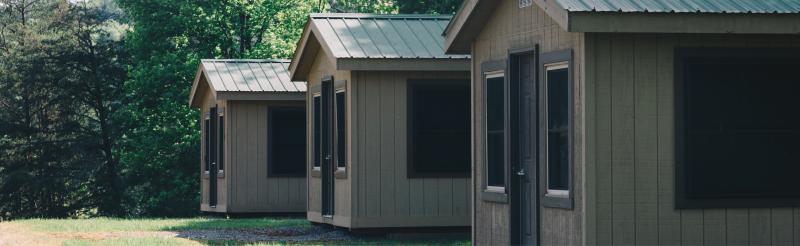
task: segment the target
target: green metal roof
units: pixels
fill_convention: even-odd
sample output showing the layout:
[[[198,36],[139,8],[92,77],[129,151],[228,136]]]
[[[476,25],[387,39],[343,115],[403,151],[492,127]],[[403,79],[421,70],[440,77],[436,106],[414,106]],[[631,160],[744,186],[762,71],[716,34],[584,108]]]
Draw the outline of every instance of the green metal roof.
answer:
[[[442,34],[452,16],[446,15],[387,15],[343,13],[327,13],[325,14],[311,14],[311,20],[320,32],[322,42],[328,46],[336,58],[469,58],[469,56],[461,55],[446,55],[444,51]]]
[[[781,13],[785,14],[792,13],[800,13],[800,0],[556,0],[558,4],[568,11],[573,12],[632,12],[673,13]]]
[[[271,60],[249,59],[202,59],[201,65],[210,86],[217,92],[226,91],[257,92],[306,92],[306,85],[304,82],[295,82],[290,80],[288,69],[290,60]]]

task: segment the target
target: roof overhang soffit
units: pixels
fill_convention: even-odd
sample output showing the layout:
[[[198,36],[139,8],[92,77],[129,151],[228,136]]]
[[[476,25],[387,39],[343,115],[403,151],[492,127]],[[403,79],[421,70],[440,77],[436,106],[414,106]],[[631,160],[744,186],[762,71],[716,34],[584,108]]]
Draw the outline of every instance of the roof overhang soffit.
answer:
[[[195,76],[189,96],[189,103],[190,107],[201,107],[199,100],[202,98],[201,94],[207,92],[205,91],[210,91],[213,95],[211,96],[216,97],[216,89],[208,81],[207,74],[204,69],[202,62],[201,62]]]
[[[298,42],[296,50],[289,67],[290,75],[292,81],[306,81],[308,80],[307,76],[320,49],[324,51],[327,57],[335,59],[335,57],[330,47],[322,40],[318,37],[322,37],[312,18],[309,19],[304,28],[303,34]]]
[[[470,54],[471,44],[478,36],[499,4],[497,0],[466,0],[459,12],[453,18],[449,24],[444,34],[445,38],[446,54]],[[562,29],[567,30],[568,18],[569,13],[555,1],[550,1],[534,0],[536,6],[544,10]],[[525,8],[532,8],[535,6],[529,6]]]

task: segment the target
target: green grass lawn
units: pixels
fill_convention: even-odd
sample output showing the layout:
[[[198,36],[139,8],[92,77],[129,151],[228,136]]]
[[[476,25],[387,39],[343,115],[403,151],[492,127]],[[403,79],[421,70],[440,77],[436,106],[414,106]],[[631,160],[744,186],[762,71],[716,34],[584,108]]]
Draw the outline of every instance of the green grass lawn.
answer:
[[[179,219],[128,219],[106,218],[96,218],[92,219],[63,220],[49,219],[34,219],[14,221],[31,229],[42,232],[110,232],[133,231],[169,231],[188,230],[211,229],[242,229],[272,227],[305,226],[312,226],[307,220],[294,218],[266,218],[244,219],[199,218]]]
[[[0,242],[11,240],[12,245],[20,244],[29,245],[67,245],[71,246],[96,245],[249,245],[426,245],[470,245],[470,241],[466,238],[424,239],[390,239],[380,236],[355,236],[353,240],[343,241],[332,241],[276,242],[242,243],[235,241],[222,241],[192,240],[175,236],[175,232],[198,230],[285,228],[311,228],[311,224],[303,218],[258,218],[236,219],[210,218],[162,219],[133,219],[95,218],[93,219],[35,219],[19,220],[0,223]]]

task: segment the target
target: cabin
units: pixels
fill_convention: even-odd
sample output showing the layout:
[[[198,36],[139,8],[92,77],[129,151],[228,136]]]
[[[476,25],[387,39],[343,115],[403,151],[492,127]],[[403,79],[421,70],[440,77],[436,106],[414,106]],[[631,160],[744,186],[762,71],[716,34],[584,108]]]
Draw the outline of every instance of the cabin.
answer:
[[[311,14],[290,66],[292,80],[308,81],[307,127],[308,219],[313,222],[351,229],[432,228],[466,229],[470,224],[470,218],[469,99],[469,55],[444,55],[442,33],[449,20],[450,16],[346,14]]]
[[[473,181],[470,195],[473,199],[473,242],[478,245],[706,245],[800,245],[800,150],[800,119],[796,94],[800,87],[800,1],[612,0],[465,0],[444,33],[446,54],[471,56]]]
[[[304,213],[306,208],[306,162],[305,101],[306,83],[290,80],[288,70],[289,60],[220,60],[204,59],[200,63],[190,94],[189,102],[191,107],[200,109],[201,147],[201,161],[199,167],[202,198],[200,208],[202,212],[226,214]]]

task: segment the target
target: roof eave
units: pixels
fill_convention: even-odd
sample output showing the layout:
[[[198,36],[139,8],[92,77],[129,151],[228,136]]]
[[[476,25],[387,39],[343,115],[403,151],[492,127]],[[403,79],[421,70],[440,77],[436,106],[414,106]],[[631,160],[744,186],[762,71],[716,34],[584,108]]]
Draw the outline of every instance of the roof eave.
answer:
[[[198,93],[199,83],[202,75],[203,77],[204,75],[203,65],[202,61],[201,61],[198,67],[195,78],[193,82],[191,90],[189,96],[189,106],[192,107],[200,107],[200,106],[197,101],[196,103],[197,98],[196,95]],[[210,84],[208,86],[212,91],[214,90]]]
[[[292,58],[289,66],[290,80],[295,81],[306,81],[306,78],[299,78],[298,67],[303,58],[305,51],[305,47],[308,41],[310,34],[309,34],[311,22],[312,22],[311,18],[309,17],[304,27],[302,36],[297,42],[295,51]]]
[[[330,47],[320,39],[321,35],[320,32],[314,23],[313,18],[309,17],[303,32],[303,34],[298,42],[296,50],[289,67],[290,77],[292,81],[307,81],[308,70],[311,66],[311,64],[306,62],[312,62],[321,48],[329,57],[336,58]],[[316,42],[316,44],[312,44],[311,42]],[[309,47],[311,44],[313,48]]]
[[[470,58],[462,58],[340,58],[336,60],[336,66],[338,70],[374,71],[469,71],[470,67]]]
[[[444,48],[446,54],[470,54],[470,45],[479,33],[475,29],[481,29],[490,15],[485,13],[492,13],[496,5],[493,0],[465,0],[457,13],[452,18],[445,30],[444,34]]]
[[[613,12],[568,12],[568,31],[575,32],[620,33],[692,33],[699,34],[703,33],[710,34],[800,34],[800,15],[790,14],[720,13],[675,13]]]

